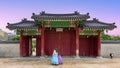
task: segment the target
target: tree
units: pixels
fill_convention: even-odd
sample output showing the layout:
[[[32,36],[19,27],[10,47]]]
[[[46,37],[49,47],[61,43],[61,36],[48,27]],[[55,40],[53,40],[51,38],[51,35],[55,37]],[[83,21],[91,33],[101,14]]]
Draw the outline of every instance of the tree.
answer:
[[[113,40],[120,40],[120,36],[113,36]]]
[[[102,40],[112,40],[111,36],[106,34],[102,34],[101,36]]]
[[[20,35],[17,35],[13,37],[12,40],[20,40]]]
[[[111,36],[107,34],[102,33],[101,36],[102,40],[120,40],[120,36]]]

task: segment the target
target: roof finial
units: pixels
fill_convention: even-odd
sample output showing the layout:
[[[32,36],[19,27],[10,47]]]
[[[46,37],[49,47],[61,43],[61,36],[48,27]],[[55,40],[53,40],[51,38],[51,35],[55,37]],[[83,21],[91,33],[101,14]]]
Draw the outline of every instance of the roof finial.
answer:
[[[33,17],[35,14],[36,13],[32,13]]]
[[[9,23],[8,21],[7,25],[11,24]]]
[[[115,22],[112,23],[115,24]]]
[[[86,14],[89,15],[89,13]]]
[[[79,12],[78,11],[74,11],[75,14],[79,14]]]
[[[93,21],[98,21],[98,19],[94,18],[93,17]]]
[[[42,11],[41,14],[45,14],[45,11]]]
[[[25,19],[22,19],[22,21],[27,21],[27,18],[23,18]]]

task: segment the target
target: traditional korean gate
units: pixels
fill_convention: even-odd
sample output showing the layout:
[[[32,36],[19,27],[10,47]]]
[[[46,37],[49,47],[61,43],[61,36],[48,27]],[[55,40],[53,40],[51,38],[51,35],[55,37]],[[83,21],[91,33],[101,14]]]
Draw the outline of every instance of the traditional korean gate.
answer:
[[[47,30],[46,28],[45,33],[45,51],[46,55],[51,56],[53,52],[53,51],[55,48],[59,48],[61,52],[60,51],[61,55],[68,56],[70,55],[70,52],[71,48],[70,50],[71,42],[71,34],[69,30],[67,29],[68,30],[64,30],[60,32],[58,32],[54,29],[50,30],[49,29]]]

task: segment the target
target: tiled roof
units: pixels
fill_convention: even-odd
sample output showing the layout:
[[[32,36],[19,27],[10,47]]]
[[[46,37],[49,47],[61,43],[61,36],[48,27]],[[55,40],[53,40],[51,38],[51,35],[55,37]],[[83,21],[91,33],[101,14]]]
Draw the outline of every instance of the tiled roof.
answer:
[[[8,27],[7,25],[6,27],[12,30],[13,29],[26,29],[31,28],[29,29],[37,28],[37,24],[33,21],[28,21],[27,19],[23,19],[22,21],[17,23],[11,24],[8,23]]]
[[[94,18],[93,20],[84,21],[83,24],[83,28],[86,29],[111,29],[109,30],[116,28],[115,23],[108,23],[102,22]]]
[[[49,20],[55,20],[53,19],[58,20],[75,20],[82,19],[86,19],[90,18],[89,13],[85,14],[79,14],[79,12],[75,11],[74,13],[66,14],[55,14],[45,13],[45,11],[42,11],[39,15],[35,15],[35,13],[32,14],[34,15],[30,18],[36,19]]]

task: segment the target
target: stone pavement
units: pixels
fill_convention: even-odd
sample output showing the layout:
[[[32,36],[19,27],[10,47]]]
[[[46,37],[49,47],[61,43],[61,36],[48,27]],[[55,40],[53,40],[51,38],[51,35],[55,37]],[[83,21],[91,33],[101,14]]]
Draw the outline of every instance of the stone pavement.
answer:
[[[105,58],[99,57],[101,58],[93,57],[82,57],[78,58],[74,57],[62,57],[63,61],[66,60],[73,60],[77,61],[75,60],[80,61],[78,60],[83,61],[104,61],[109,59],[111,58]],[[19,57],[11,58],[11,60],[26,60],[24,61],[28,60],[29,61],[34,60],[38,61],[39,60],[47,60],[45,61],[51,60],[51,57],[36,57],[33,56],[29,57]]]

